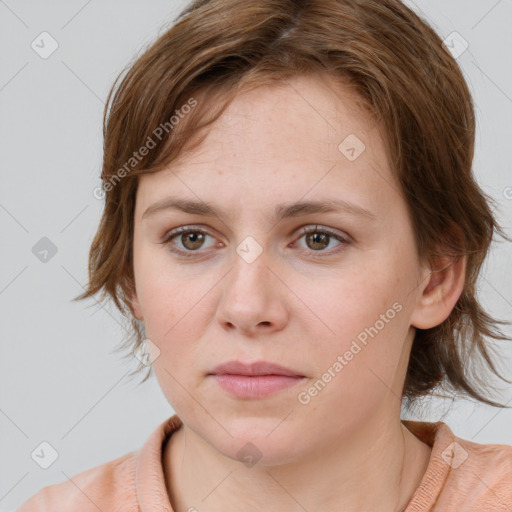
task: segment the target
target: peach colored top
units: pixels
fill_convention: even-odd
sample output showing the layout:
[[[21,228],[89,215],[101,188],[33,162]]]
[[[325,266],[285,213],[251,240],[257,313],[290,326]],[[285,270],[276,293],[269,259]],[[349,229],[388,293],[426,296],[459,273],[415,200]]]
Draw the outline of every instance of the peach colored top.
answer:
[[[443,421],[434,423],[402,420],[404,425],[417,437],[432,447],[431,458],[420,485],[416,490],[407,507],[405,512],[512,512],[512,446],[495,444],[480,444],[457,438]],[[44,487],[21,506],[17,512],[138,512],[173,512],[166,489],[162,464],[163,449],[169,436],[183,424],[175,414],[162,423],[150,436],[140,449],[76,475],[69,481]]]

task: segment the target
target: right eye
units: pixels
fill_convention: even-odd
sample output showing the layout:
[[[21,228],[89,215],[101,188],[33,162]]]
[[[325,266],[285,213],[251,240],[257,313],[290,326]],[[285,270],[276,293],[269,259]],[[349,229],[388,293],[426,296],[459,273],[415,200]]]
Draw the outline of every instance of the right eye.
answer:
[[[188,257],[192,257],[196,256],[200,249],[203,247],[206,237],[212,237],[205,230],[192,226],[184,226],[167,233],[164,239],[161,243],[167,245],[170,251],[181,256]],[[176,238],[183,248],[178,248],[174,240]]]

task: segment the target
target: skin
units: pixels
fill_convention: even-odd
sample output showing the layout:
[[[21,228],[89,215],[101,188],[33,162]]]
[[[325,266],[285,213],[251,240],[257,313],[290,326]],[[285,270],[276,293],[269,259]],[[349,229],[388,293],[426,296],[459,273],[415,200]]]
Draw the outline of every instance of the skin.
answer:
[[[431,449],[408,431],[400,421],[401,395],[415,328],[433,328],[448,317],[463,289],[465,259],[434,273],[418,256],[406,204],[390,170],[383,131],[358,104],[354,91],[327,78],[303,77],[241,93],[212,127],[202,146],[172,162],[166,170],[142,176],[137,190],[134,233],[134,315],[145,322],[147,336],[161,351],[152,364],[164,395],[185,425],[166,444],[163,464],[171,503],[176,512],[236,510],[311,511],[400,511],[410,500],[428,465]],[[236,399],[224,392],[207,372],[227,360],[269,361],[290,367],[306,377],[296,385],[261,399]],[[316,213],[272,222],[269,217],[277,204],[341,198],[372,211],[375,220],[347,213]],[[306,405],[298,400],[347,351],[357,336],[387,313],[394,303],[402,307],[361,350]],[[204,201],[227,210],[226,216],[206,216],[169,209],[141,218],[148,207],[170,196]],[[202,245],[180,235],[164,244],[165,235],[176,228],[192,225],[207,232]],[[352,133],[365,144],[366,150],[351,162],[337,147]],[[263,252],[249,264],[235,250],[248,235],[255,239]],[[330,228],[349,243],[329,237],[319,244],[299,231],[301,227]],[[250,468],[239,459],[238,451],[250,441],[262,457]],[[190,259],[170,252],[170,246],[194,253]]]

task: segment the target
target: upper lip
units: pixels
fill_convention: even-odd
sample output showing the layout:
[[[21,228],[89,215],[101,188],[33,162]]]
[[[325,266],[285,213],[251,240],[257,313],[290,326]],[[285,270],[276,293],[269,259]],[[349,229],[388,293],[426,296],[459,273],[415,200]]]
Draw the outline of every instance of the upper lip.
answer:
[[[259,361],[247,364],[239,361],[229,361],[215,367],[209,374],[226,374],[241,375],[254,376],[269,375],[298,376],[302,377],[303,375],[291,369],[272,363],[265,361]]]

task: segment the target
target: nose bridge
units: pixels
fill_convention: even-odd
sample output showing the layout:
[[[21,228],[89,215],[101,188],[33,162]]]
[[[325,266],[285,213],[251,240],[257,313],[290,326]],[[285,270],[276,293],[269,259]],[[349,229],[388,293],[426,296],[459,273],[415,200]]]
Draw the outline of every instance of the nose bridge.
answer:
[[[220,323],[248,332],[261,326],[281,328],[287,317],[282,285],[271,270],[270,249],[265,249],[251,237],[246,237],[236,249],[233,268],[226,277],[218,309],[217,317]]]
[[[234,292],[236,296],[245,298],[252,297],[256,300],[260,301],[268,297],[269,280],[272,273],[269,269],[269,250],[265,249],[251,237],[248,237],[240,243],[236,249],[236,255],[234,259],[234,267],[228,280],[228,291]]]

